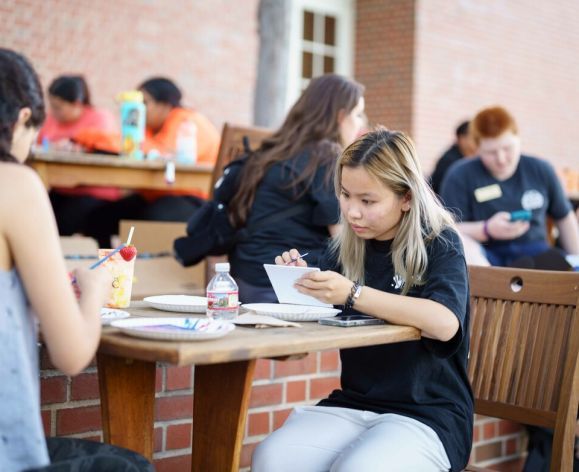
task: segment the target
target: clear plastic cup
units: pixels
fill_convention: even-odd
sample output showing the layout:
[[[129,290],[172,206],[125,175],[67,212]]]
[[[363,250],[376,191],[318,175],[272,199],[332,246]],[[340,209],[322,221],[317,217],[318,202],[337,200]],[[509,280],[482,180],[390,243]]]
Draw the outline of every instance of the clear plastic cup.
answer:
[[[102,267],[109,271],[113,278],[111,294],[105,306],[112,308],[126,308],[130,306],[132,287],[133,281],[134,267],[136,256],[127,262],[118,251],[103,263]],[[115,249],[98,249],[98,259],[102,259]]]

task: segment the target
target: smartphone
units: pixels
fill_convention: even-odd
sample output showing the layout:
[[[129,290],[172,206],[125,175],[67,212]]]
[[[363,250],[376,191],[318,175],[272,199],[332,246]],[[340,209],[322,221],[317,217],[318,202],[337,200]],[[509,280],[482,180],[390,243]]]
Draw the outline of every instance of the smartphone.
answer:
[[[385,324],[384,320],[365,315],[347,315],[331,318],[323,318],[319,320],[319,324],[335,326],[346,327]]]
[[[530,221],[532,217],[532,212],[529,210],[516,210],[518,211],[514,211],[510,212],[510,221]]]

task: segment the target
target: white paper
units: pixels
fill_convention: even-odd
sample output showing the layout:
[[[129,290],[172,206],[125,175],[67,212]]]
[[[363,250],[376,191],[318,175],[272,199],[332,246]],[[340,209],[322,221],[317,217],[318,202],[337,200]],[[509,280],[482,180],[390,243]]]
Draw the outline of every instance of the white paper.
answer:
[[[299,278],[306,273],[319,271],[319,268],[311,267],[304,267],[280,265],[263,264],[275,292],[279,303],[285,303],[301,305],[332,307],[332,305],[324,303],[311,296],[298,292],[294,285]]]

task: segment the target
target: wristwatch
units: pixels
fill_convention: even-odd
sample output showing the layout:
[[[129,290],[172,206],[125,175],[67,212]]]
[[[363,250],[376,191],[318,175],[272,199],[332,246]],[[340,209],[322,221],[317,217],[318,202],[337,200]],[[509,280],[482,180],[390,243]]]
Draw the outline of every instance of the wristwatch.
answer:
[[[348,309],[352,308],[359,297],[360,296],[363,285],[356,281],[353,285],[350,293],[346,301],[345,305],[345,309]]]

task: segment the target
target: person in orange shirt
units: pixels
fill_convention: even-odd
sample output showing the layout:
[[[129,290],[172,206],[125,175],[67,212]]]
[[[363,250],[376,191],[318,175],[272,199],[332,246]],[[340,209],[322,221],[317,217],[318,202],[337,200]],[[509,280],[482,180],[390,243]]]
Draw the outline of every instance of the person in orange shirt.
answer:
[[[51,149],[75,151],[83,148],[75,142],[78,135],[85,132],[113,133],[118,131],[114,117],[110,112],[96,108],[92,105],[89,88],[83,76],[79,75],[62,75],[53,80],[48,89],[48,99],[50,106],[50,111],[44,124],[39,132],[38,143]],[[122,195],[121,189],[113,187],[105,187],[83,186],[74,188],[53,188],[50,193],[50,200],[55,214],[60,235],[71,235],[77,233],[86,233],[86,226],[93,211],[109,202],[118,201]]]
[[[195,124],[197,141],[197,154],[196,163],[214,165],[216,161],[220,143],[220,134],[213,124],[204,116],[196,110],[184,107],[181,102],[182,94],[174,82],[166,78],[156,77],[145,81],[137,88],[143,93],[146,110],[146,128],[143,149],[146,155],[156,150],[161,156],[175,156],[179,131],[183,123],[189,122]],[[133,194],[103,207],[99,208],[89,224],[89,234],[100,234],[99,240],[117,234],[119,221],[125,219],[163,221],[187,221],[201,204],[206,195],[195,189],[183,191],[169,190],[151,190],[141,189]]]

